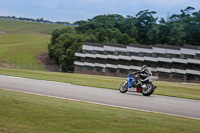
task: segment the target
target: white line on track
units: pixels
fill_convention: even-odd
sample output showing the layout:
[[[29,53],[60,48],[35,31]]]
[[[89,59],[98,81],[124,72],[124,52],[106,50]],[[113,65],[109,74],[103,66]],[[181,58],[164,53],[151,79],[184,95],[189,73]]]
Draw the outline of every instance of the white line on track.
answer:
[[[53,83],[67,85],[73,85],[69,83],[65,83],[53,81],[43,80],[39,79],[25,78],[21,77],[17,77],[5,75],[0,75],[1,76],[9,77],[18,79],[22,79],[35,80],[48,82]]]

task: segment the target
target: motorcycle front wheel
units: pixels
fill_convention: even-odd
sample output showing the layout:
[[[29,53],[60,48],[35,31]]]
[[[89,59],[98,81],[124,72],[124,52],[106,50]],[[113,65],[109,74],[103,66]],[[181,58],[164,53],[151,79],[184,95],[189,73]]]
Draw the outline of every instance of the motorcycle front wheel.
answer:
[[[121,84],[119,89],[121,93],[126,93],[128,90],[128,82],[126,81]]]
[[[148,83],[147,85],[146,83],[146,88],[142,88],[142,90],[141,91],[144,96],[149,96],[154,92],[155,88],[153,84],[152,83]]]

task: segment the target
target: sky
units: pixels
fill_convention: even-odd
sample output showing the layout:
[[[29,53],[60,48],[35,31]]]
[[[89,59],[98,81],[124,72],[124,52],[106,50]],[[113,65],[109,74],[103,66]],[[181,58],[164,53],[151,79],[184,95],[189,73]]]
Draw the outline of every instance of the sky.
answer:
[[[37,19],[38,18],[43,18],[44,20],[57,21],[63,21],[72,23],[76,21],[83,20],[91,19],[97,15],[112,14],[117,14],[121,15],[125,17],[128,15],[135,16],[138,12],[144,10],[155,11],[158,13],[153,17],[158,17],[159,19],[162,17],[166,19],[168,15],[176,14],[180,14],[180,9],[184,9],[188,6],[195,7],[196,11],[200,10],[200,0],[0,0],[0,16],[11,16],[31,18]]]

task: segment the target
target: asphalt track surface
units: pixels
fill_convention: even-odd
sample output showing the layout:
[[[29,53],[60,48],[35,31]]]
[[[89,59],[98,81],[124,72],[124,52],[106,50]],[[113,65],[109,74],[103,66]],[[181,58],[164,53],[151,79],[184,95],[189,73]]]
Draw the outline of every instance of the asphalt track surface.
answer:
[[[176,116],[191,118],[200,120],[200,101],[198,100],[185,99],[181,98],[169,97],[165,96],[153,95],[146,97],[139,93],[130,92],[124,93],[126,94],[121,93],[117,90],[106,89],[100,88],[91,87],[75,85],[64,83],[48,81],[31,79],[22,78],[2,75],[0,75],[0,88],[8,90],[40,95],[60,98],[79,101],[83,101],[91,103],[99,104],[130,109],[140,110],[150,112],[165,114]]]

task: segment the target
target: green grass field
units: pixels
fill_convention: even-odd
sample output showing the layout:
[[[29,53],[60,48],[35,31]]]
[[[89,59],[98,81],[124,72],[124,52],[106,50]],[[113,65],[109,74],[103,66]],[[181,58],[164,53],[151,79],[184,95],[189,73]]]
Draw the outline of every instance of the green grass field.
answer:
[[[96,87],[112,89],[119,89],[120,84],[126,80],[125,78],[115,77],[102,76],[94,75],[89,75],[70,73],[60,73],[54,72],[34,71],[23,70],[11,69],[6,69],[0,68],[0,75],[7,75],[21,77],[37,79],[53,81],[68,83],[80,85]],[[154,83],[157,87],[157,88],[154,93],[155,94],[161,95],[178,97],[185,98],[200,100],[200,85],[198,84],[185,84],[183,83],[165,82],[158,81]]]
[[[3,133],[158,133],[199,133],[200,129],[200,121],[192,119],[165,115],[132,110],[110,107],[91,104],[86,103],[82,102],[74,102],[74,101],[51,98],[20,93],[7,91],[0,89],[0,132]]]
[[[53,30],[63,28],[67,26],[52,24],[46,24],[33,22],[29,22],[12,20],[0,20],[0,31],[5,31],[5,33],[4,34],[0,34],[0,59],[2,59],[11,62],[23,63],[38,64],[36,57],[36,56],[45,51],[47,51],[47,46],[50,42],[51,35],[50,34]]]

